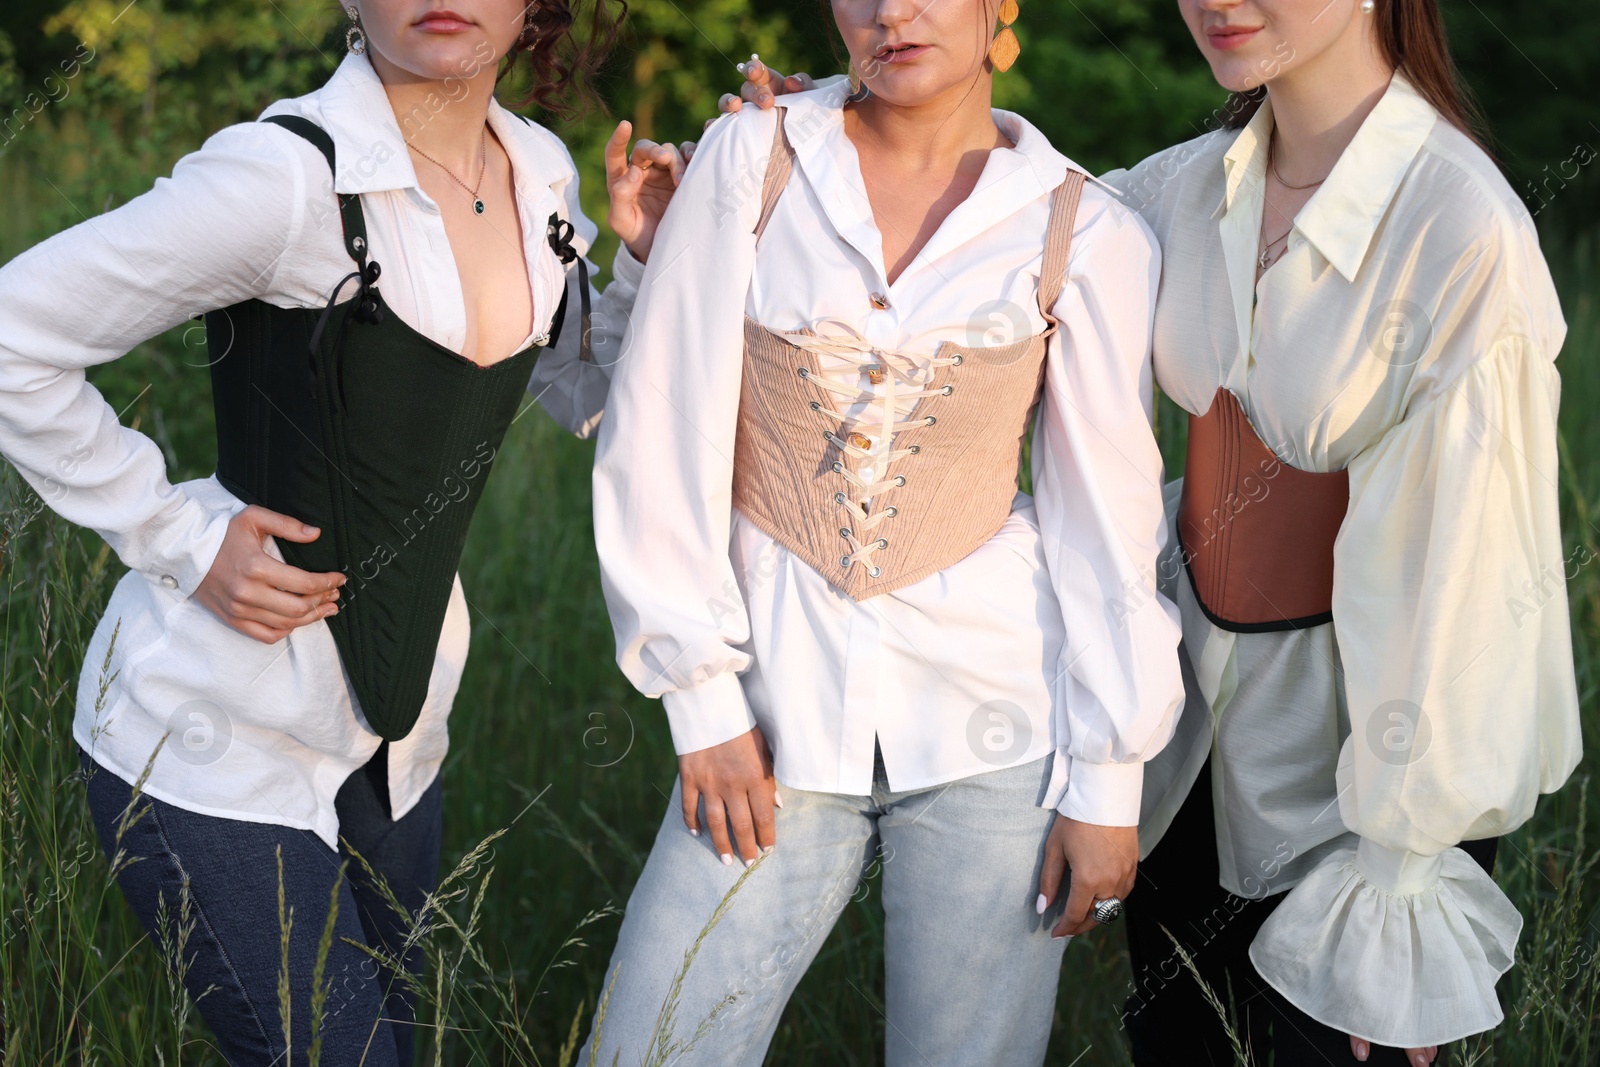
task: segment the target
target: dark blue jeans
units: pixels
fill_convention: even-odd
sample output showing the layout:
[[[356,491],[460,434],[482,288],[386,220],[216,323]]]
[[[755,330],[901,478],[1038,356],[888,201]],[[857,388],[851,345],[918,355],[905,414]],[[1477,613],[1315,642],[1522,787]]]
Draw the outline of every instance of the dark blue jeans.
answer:
[[[324,971],[325,1001],[320,1063],[326,1067],[411,1067],[414,1011],[403,981],[343,938],[398,953],[407,927],[343,847],[336,853],[311,831],[198,814],[141,794],[119,842],[116,837],[133,788],[79,749],[91,810],[106,857],[124,853],[116,880],[160,952],[161,901],[165,904],[167,938],[175,945],[182,889],[187,880],[193,926],[182,955],[189,963],[184,983],[231,1067],[289,1067],[308,1063],[314,966],[342,861],[350,861],[337,891],[338,909]],[[437,884],[440,849],[441,782],[437,777],[414,808],[396,822],[389,815],[385,777],[386,745],[370,765],[350,775],[335,798],[341,836],[383,876],[400,903],[414,915]],[[284,911],[294,908],[288,960],[291,1037],[286,1057],[278,987],[282,961],[278,904],[278,848],[282,849]],[[420,973],[422,952],[414,948],[406,961],[412,973]]]

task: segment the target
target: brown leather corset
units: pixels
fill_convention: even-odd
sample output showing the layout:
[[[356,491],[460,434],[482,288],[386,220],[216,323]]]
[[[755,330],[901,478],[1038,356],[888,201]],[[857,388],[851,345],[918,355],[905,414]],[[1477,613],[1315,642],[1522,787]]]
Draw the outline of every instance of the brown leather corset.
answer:
[[[1235,632],[1266,632],[1313,627],[1331,621],[1335,540],[1349,505],[1348,471],[1310,472],[1284,464],[1257,434],[1234,393],[1219,387],[1205,416],[1190,416],[1186,465],[1177,525],[1180,549],[1200,606],[1214,625]]]
[[[1049,310],[1061,292],[1083,173],[1072,170],[1053,194],[1039,294],[1047,330],[1004,345],[968,347],[945,341],[933,355],[926,377],[916,365],[924,358],[873,348],[847,326],[841,338],[809,328],[780,335],[745,317],[745,353],[734,457],[733,505],[755,525],[853,599],[865,599],[912,584],[959,561],[993,537],[1011,512],[1023,439],[1043,381],[1047,338],[1057,326]],[[793,167],[780,106],[773,153],[764,184],[760,235]],[[824,359],[840,359],[860,367],[859,385],[820,372]],[[852,416],[845,410],[863,400],[872,414]],[[915,401],[908,413],[890,401]]]

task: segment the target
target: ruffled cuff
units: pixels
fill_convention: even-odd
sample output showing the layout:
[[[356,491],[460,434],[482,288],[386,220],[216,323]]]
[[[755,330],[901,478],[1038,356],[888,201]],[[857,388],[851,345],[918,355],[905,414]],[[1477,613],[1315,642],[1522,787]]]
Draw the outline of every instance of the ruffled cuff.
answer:
[[[1262,977],[1297,1008],[1326,1025],[1377,1044],[1403,1048],[1439,1045],[1494,1028],[1503,1018],[1495,989],[1496,980],[1511,967],[1523,918],[1486,872],[1459,847],[1431,856],[1390,849],[1363,838],[1357,848],[1334,851],[1294,888],[1266,921],[1250,948],[1250,958]]]

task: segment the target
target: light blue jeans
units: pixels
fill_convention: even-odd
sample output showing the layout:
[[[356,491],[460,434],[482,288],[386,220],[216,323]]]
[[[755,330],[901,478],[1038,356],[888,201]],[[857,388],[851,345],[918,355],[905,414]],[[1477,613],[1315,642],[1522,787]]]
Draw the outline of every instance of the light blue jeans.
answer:
[[[1043,849],[1054,812],[1038,806],[1046,792],[1049,758],[922,789],[891,792],[879,762],[871,796],[808,792],[779,785],[784,806],[776,812],[776,845],[746,881],[691,962],[673,1012],[671,1042],[686,1044],[708,1017],[712,1022],[690,1049],[666,1061],[684,1067],[761,1064],[788,999],[870,865],[881,864],[885,939],[887,1067],[1029,1067],[1045,1059],[1065,940],[1049,937],[1066,893],[1041,917],[1035,910]],[[649,857],[630,899],[607,976],[612,987],[600,1027],[599,1065],[643,1063],[686,954],[744,867],[722,865],[706,833],[691,837],[682,820],[679,782]],[[576,1064],[589,1065],[593,1031]]]

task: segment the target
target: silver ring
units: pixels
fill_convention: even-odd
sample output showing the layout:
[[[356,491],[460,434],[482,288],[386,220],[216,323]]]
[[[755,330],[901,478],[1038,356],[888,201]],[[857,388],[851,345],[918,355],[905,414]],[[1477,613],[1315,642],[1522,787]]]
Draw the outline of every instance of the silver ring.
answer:
[[[1123,910],[1123,903],[1120,898],[1113,897],[1095,901],[1093,909],[1093,917],[1098,924],[1111,924],[1121,917]]]

